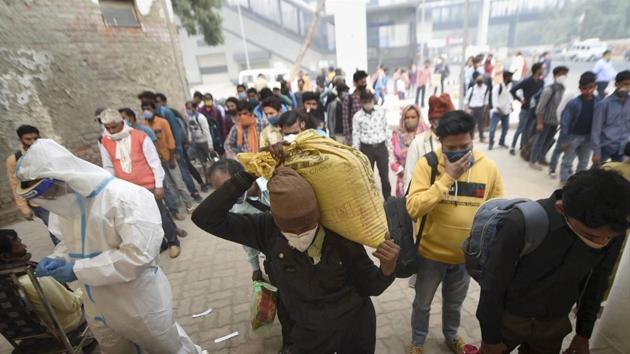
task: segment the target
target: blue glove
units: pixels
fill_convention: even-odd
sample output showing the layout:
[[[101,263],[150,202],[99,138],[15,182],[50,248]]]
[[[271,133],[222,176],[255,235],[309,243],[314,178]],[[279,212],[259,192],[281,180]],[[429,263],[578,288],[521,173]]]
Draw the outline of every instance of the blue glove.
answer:
[[[50,275],[60,283],[66,283],[71,282],[77,280],[77,278],[73,270],[73,263],[64,263],[63,265],[51,271]]]
[[[50,276],[52,271],[66,264],[65,260],[60,258],[56,258],[44,257],[38,264],[36,268],[35,275],[39,277]]]

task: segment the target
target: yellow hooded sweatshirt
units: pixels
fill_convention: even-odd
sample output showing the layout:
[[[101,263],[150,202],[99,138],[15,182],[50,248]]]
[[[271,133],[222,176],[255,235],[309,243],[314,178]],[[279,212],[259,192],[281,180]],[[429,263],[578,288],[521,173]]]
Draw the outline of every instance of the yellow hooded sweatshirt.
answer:
[[[438,159],[438,173],[434,185],[430,184],[431,169],[425,157],[421,159],[416,164],[406,202],[407,210],[413,220],[420,220],[424,215],[428,214],[427,220],[418,250],[422,256],[428,259],[449,264],[464,264],[464,256],[460,245],[469,235],[475,214],[482,203],[492,198],[503,197],[503,182],[495,163],[487,158],[479,151],[473,149],[474,165],[459,178],[457,183],[444,171],[444,164],[445,158],[440,147],[436,152]]]

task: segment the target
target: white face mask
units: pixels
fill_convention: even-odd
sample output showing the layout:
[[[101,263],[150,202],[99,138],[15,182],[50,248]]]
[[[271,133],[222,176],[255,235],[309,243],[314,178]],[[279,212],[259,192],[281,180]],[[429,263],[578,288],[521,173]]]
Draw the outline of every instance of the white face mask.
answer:
[[[286,232],[281,232],[286,239],[291,247],[296,249],[301,252],[303,252],[307,250],[313,241],[317,233],[319,226],[314,227],[316,228],[311,229],[299,234],[297,234]]]
[[[32,199],[33,202],[47,210],[60,216],[70,219],[81,217],[81,207],[79,199],[84,197],[76,193],[68,193],[51,199],[45,198],[36,198]]]
[[[564,85],[566,83],[567,77],[566,75],[564,75],[556,77],[556,82],[562,85]]]
[[[589,247],[595,249],[600,249],[605,247],[609,244],[602,244],[596,243],[580,235],[571,225],[568,221],[567,217],[565,215],[565,221],[566,223],[574,234],[583,242]]]
[[[284,136],[284,141],[291,143],[295,141],[297,136],[297,134],[289,134]]]

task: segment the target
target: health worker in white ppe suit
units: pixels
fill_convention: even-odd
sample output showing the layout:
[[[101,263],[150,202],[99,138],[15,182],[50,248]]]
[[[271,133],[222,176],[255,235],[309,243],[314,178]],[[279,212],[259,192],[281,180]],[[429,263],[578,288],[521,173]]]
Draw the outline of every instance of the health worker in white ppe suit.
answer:
[[[144,350],[152,354],[168,354],[203,353],[200,347],[195,345],[174,318],[171,289],[167,278],[158,265],[158,258],[163,235],[160,214],[153,195],[146,189],[113,177],[102,168],[76,157],[62,146],[49,139],[38,139],[17,163],[16,173],[19,180],[18,193],[50,211],[49,226],[62,240],[51,255],[42,259],[36,270],[37,276],[51,276],[61,282],[79,281],[84,290],[83,301],[88,323],[99,343],[101,352],[109,354],[140,353]]]

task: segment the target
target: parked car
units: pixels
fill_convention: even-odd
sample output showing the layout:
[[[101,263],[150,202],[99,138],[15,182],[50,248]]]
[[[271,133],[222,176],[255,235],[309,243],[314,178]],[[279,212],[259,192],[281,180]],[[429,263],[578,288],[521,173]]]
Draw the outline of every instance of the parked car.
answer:
[[[576,61],[594,61],[601,57],[604,51],[608,49],[608,45],[600,40],[595,38],[596,39],[588,39],[580,42],[576,42],[566,51],[565,55],[565,59]]]

